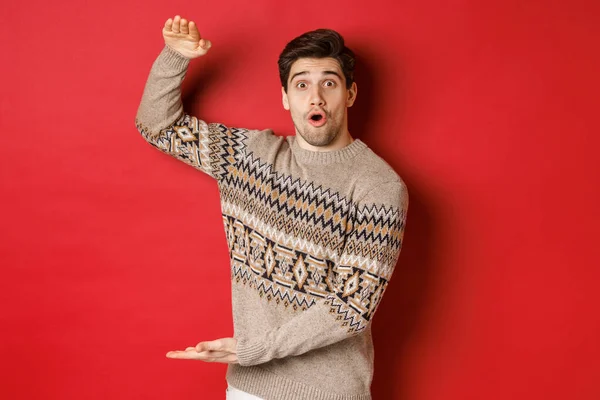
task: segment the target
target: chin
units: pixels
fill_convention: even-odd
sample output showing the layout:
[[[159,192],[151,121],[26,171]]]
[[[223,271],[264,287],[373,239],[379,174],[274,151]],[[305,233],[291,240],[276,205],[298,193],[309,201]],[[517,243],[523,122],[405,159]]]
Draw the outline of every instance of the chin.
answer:
[[[316,147],[323,147],[329,145],[335,140],[336,136],[330,137],[331,136],[313,137],[305,135],[302,135],[303,139],[309,144]]]
[[[300,135],[306,143],[312,146],[317,147],[324,147],[329,145],[334,142],[339,135],[339,130],[333,129],[329,126],[330,127],[325,126],[320,128],[316,128],[310,125],[306,124],[302,124],[303,130],[298,129],[296,124],[296,134]]]

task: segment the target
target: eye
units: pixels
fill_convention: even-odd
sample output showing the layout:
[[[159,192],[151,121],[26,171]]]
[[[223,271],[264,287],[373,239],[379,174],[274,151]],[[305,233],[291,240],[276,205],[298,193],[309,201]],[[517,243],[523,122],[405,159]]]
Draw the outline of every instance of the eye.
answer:
[[[302,89],[306,88],[307,86],[308,85],[304,82],[298,82],[296,85],[297,88]]]
[[[328,80],[324,82],[324,86],[327,87],[335,87],[336,85],[335,81],[331,80]]]

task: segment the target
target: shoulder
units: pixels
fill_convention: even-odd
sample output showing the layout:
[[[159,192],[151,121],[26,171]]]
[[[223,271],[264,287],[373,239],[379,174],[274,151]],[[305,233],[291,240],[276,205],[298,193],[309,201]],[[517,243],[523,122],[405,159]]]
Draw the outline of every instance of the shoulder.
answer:
[[[271,129],[265,129],[261,130],[247,130],[248,144],[249,147],[263,148],[281,144],[285,139],[284,137],[276,135]]]
[[[408,201],[408,192],[406,184],[399,174],[381,157],[367,147],[356,160],[357,184],[357,189],[355,197],[357,203],[364,204],[378,204],[384,206],[406,208]]]
[[[210,123],[206,126],[208,131],[216,138],[212,140],[224,141],[224,143],[232,147],[245,150],[243,152],[254,152],[258,151],[260,153],[265,150],[280,147],[285,138],[275,135],[271,129],[255,129],[243,128],[232,126],[227,126],[221,123]]]

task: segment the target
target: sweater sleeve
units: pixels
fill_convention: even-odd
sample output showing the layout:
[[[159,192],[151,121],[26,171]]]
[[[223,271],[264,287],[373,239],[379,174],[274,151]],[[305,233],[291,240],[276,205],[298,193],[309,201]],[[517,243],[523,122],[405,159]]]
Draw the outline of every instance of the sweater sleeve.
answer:
[[[181,85],[189,65],[189,60],[165,45],[151,69],[136,116],[136,125],[143,138],[156,148],[204,172],[218,180],[227,174],[243,151],[248,133],[247,129],[231,128],[219,123],[207,123],[184,112],[181,97]]]
[[[394,181],[377,187],[357,202],[351,227],[347,232],[346,242],[342,253],[338,261],[329,265],[326,280],[328,294],[316,300],[312,306],[281,325],[255,337],[238,337],[237,353],[240,365],[245,366],[255,365],[267,362],[273,359],[299,355],[343,340],[362,333],[370,324],[390,279],[401,250],[408,204],[408,193],[403,181]]]

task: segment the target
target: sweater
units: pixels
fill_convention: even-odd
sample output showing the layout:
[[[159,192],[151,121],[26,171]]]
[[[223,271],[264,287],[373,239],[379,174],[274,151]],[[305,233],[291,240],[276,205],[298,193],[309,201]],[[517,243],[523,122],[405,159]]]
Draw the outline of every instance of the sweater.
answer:
[[[208,123],[184,112],[181,100],[181,85],[190,61],[166,45],[152,66],[136,117],[136,128],[151,145],[209,175],[218,185],[222,216],[230,258],[233,321],[239,364],[229,364],[226,380],[234,387],[267,400],[368,400],[374,369],[374,353],[371,330],[371,322],[394,270],[402,245],[408,201],[406,185],[390,166],[358,139],[340,150],[324,152],[311,151],[301,148],[293,136],[277,136],[269,129],[255,130],[225,126],[220,123]]]

